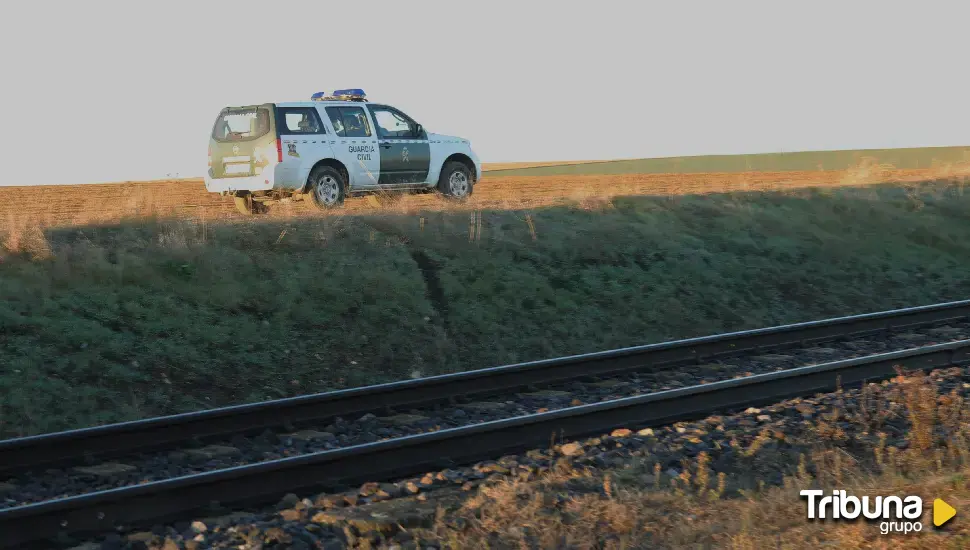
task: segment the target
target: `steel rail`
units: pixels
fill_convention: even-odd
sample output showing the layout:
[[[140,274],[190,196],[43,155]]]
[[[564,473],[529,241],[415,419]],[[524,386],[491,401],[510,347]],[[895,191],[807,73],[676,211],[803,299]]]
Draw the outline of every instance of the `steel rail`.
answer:
[[[598,377],[654,367],[696,362],[716,357],[923,325],[950,322],[970,317],[970,300],[966,300],[715,335],[523,363],[330,392],[187,413],[0,441],[0,478],[23,471],[48,468],[144,452],[168,449],[188,441],[212,439],[340,416],[349,417],[395,409],[431,405],[463,396],[494,394],[532,385],[590,377]]]
[[[224,508],[271,502],[287,493],[418,474],[447,465],[460,464],[549,444],[550,436],[569,438],[602,433],[618,427],[654,426],[743,408],[853,386],[894,376],[897,368],[920,370],[970,364],[970,339],[948,343],[804,367],[557,410],[277,460],[0,510],[0,547],[21,545],[60,536],[108,532],[122,526],[130,528],[180,518],[207,509],[215,500]]]

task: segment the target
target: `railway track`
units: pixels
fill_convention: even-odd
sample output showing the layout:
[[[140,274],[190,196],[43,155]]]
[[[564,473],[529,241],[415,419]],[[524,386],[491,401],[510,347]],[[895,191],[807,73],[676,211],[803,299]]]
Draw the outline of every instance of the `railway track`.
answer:
[[[691,386],[624,397],[388,439],[311,452],[305,454],[0,509],[0,531],[4,547],[20,545],[62,534],[95,533],[168,519],[205,508],[215,501],[226,507],[267,502],[285,493],[402,476],[547,444],[551,435],[570,438],[605,431],[621,425],[654,426],[728,409],[751,406],[833,389],[838,382],[846,386],[893,375],[895,367],[926,369],[968,362],[970,343],[964,331],[970,307],[966,301],[763,329],[523,364],[311,396],[0,442],[0,462],[7,473],[39,468],[129,454],[147,447],[158,450],[194,440],[305,422],[408,407],[427,406],[476,395],[491,395],[536,385],[654,370],[671,371],[716,358],[741,357],[783,347],[802,346],[839,338],[850,342],[894,332],[944,324],[959,326],[933,333],[962,337],[956,341],[873,354]]]

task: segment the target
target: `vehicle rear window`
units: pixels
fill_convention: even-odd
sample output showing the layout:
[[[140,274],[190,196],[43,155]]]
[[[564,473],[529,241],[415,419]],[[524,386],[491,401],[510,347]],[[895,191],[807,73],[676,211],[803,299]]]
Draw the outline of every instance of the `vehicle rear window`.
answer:
[[[265,108],[249,108],[247,109],[228,109],[223,111],[216,120],[213,130],[212,136],[216,141],[225,142],[247,141],[261,137],[270,131],[270,111]]]

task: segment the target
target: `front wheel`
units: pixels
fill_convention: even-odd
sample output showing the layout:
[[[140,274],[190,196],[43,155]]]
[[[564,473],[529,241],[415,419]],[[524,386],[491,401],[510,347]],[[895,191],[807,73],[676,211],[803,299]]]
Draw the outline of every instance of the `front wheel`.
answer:
[[[472,194],[473,188],[473,179],[471,172],[465,164],[457,161],[453,161],[446,164],[443,168],[439,178],[438,189],[444,196],[457,200],[465,200]]]
[[[308,185],[309,204],[320,210],[329,210],[341,206],[344,201],[345,183],[339,171],[329,166],[322,166],[314,169],[309,178]]]

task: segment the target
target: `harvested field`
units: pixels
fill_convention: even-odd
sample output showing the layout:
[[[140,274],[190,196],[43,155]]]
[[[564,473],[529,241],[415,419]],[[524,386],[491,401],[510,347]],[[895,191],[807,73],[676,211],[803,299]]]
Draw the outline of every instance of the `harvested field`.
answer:
[[[911,148],[839,150],[744,154],[706,155],[631,159],[546,166],[511,167],[502,169],[501,176],[603,175],[638,174],[678,174],[845,170],[865,165],[876,166],[890,166],[905,170],[935,168],[958,165],[966,165],[970,160],[970,147],[962,146]]]
[[[483,171],[505,170],[558,166],[569,166],[583,164],[608,162],[612,161],[584,160],[586,161],[557,161],[535,162],[518,162],[496,163],[482,163],[482,167]]]
[[[965,177],[970,175],[970,168],[945,168],[900,170],[881,166],[859,166],[851,170],[675,174],[577,175],[500,177],[487,175],[476,187],[475,194],[467,203],[457,204],[445,201],[433,194],[375,196],[351,198],[340,212],[357,213],[378,210],[405,213],[425,210],[479,210],[486,209],[525,210],[577,202],[589,206],[601,205],[617,196],[665,196],[729,192],[787,190],[815,187],[852,186],[892,182],[914,182]],[[207,193],[200,179],[188,180],[68,186],[0,187],[0,222],[8,231],[36,226],[53,227],[116,222],[127,218],[153,216],[213,221],[239,217],[230,199]],[[318,215],[299,202],[276,205],[269,217],[284,217]]]

